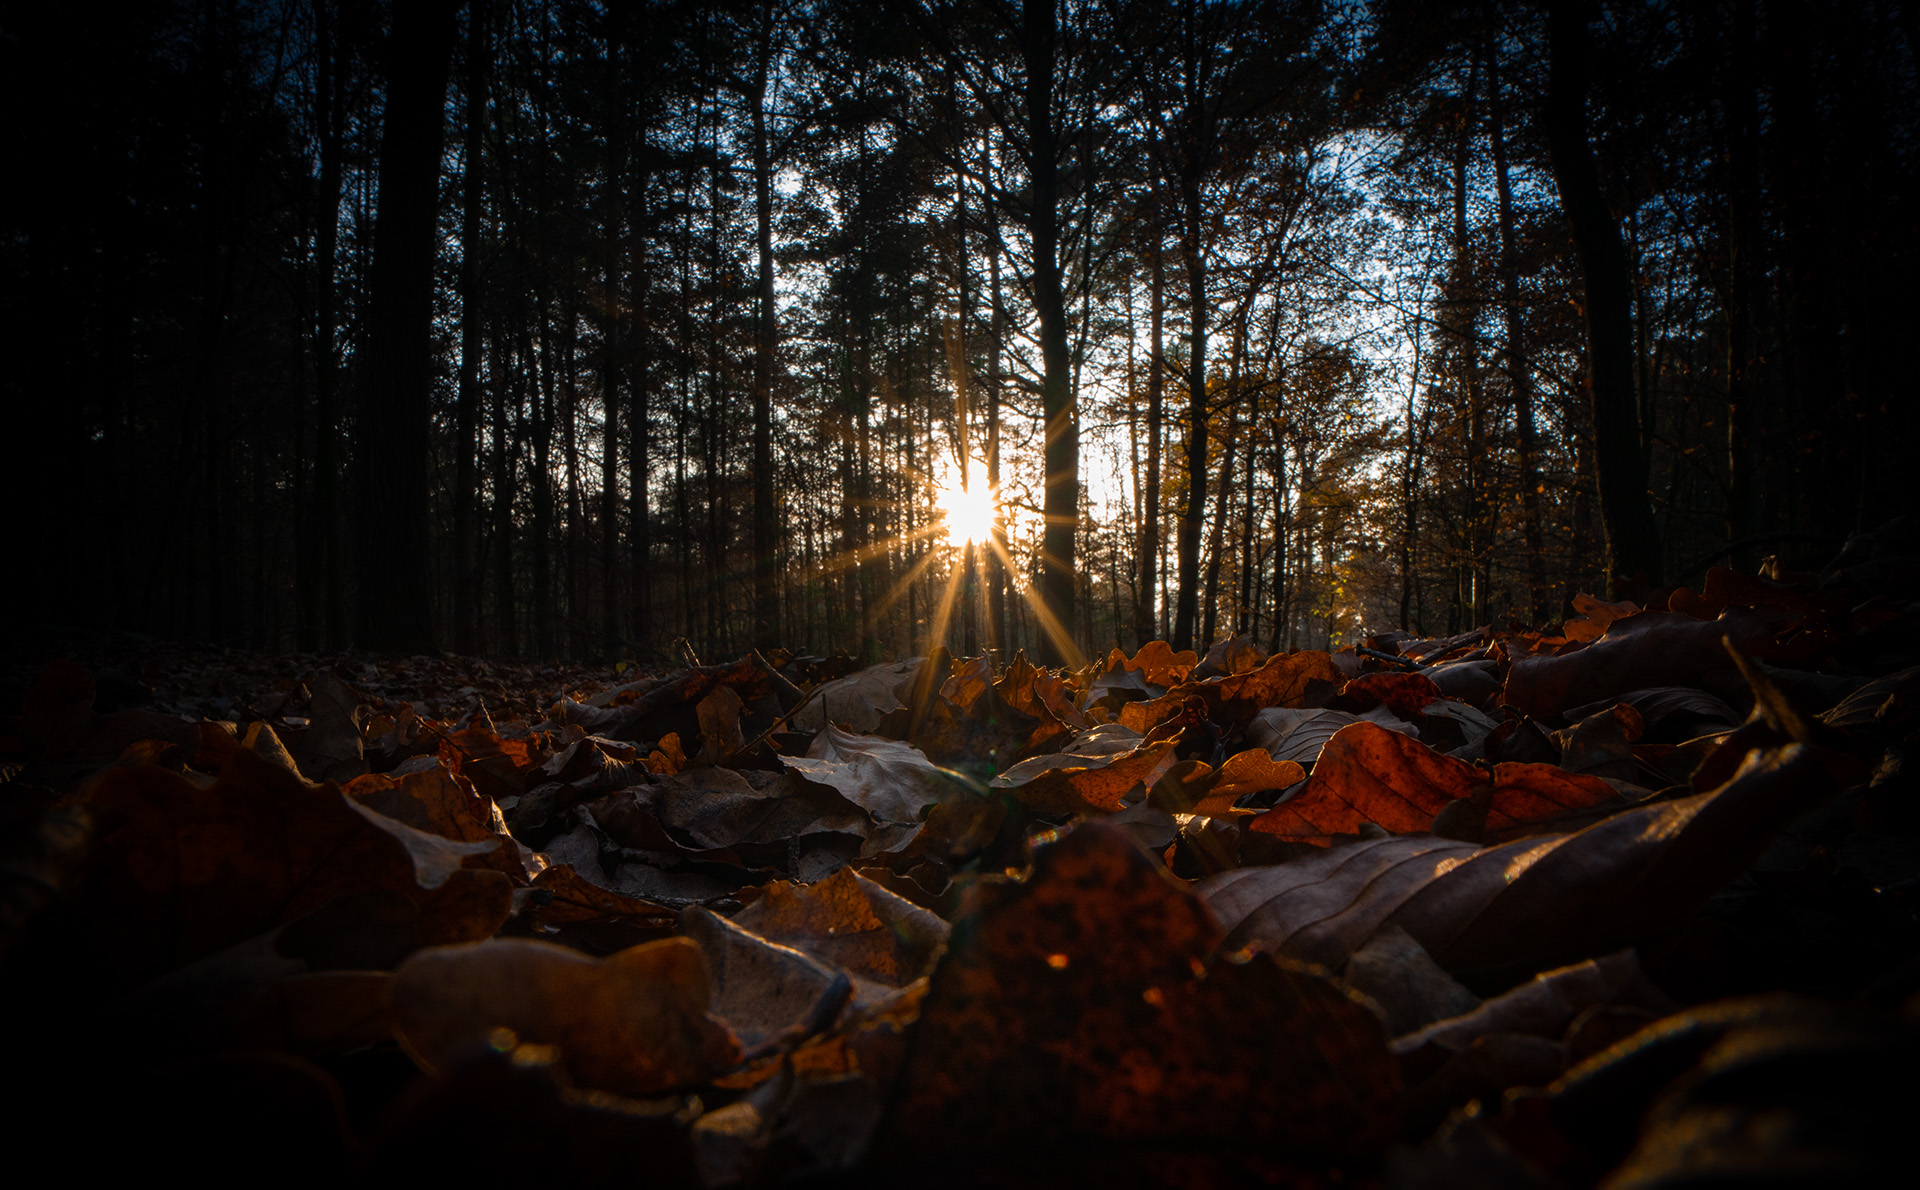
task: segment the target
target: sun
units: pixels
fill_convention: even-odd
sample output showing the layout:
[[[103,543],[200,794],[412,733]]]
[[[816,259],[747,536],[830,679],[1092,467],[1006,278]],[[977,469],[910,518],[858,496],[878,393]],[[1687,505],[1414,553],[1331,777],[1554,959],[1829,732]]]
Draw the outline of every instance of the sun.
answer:
[[[962,548],[968,544],[983,543],[989,539],[995,518],[995,501],[992,489],[977,465],[972,480],[963,490],[956,475],[936,490],[935,500],[944,517],[948,542],[953,548]]]

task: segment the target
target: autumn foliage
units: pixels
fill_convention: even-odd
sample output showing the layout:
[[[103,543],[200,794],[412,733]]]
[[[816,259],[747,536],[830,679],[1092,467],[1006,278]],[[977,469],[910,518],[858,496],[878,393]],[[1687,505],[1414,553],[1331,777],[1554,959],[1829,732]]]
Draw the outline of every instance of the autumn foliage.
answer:
[[[1585,616],[1544,631],[1488,628],[1440,641],[1389,633],[1340,652],[1265,655],[1243,638],[1195,656],[1154,642],[1070,673],[933,654],[874,667],[776,654],[666,675],[520,674],[565,689],[495,720],[459,662],[294,659],[276,684],[226,674],[231,715],[107,707],[93,668],[69,658],[37,666],[7,732],[0,938],[20,1069],[47,1092],[33,1119],[50,1135],[132,1138],[94,1161],[192,1160],[223,1173],[759,1186],[817,1179],[894,1184],[1645,1185],[1746,1177],[1776,1162],[1820,1178],[1871,1179],[1894,1161],[1898,1097],[1880,1089],[1916,1051],[1920,940],[1909,892],[1920,869],[1920,826],[1902,760],[1913,739],[1912,615],[1897,566],[1764,580],[1722,572],[1654,609],[1584,602]]]

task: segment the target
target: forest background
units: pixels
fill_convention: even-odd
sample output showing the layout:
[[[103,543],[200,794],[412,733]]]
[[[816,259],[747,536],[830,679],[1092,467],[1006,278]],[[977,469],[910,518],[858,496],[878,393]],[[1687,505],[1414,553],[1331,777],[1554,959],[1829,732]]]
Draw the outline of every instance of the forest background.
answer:
[[[12,626],[72,622],[269,650],[349,648],[674,663],[767,645],[877,657],[1025,648],[1057,663],[1161,637],[1184,649],[1243,631],[1270,648],[1337,646],[1388,626],[1430,635],[1499,620],[1551,621],[1577,590],[1638,594],[1725,561],[1793,567],[1911,505],[1918,12],[1894,0],[1593,4],[1107,0],[593,4],[568,0],[181,0],[13,7],[0,32],[10,182],[1,255]],[[959,486],[998,493],[998,518],[963,547],[941,515]]]

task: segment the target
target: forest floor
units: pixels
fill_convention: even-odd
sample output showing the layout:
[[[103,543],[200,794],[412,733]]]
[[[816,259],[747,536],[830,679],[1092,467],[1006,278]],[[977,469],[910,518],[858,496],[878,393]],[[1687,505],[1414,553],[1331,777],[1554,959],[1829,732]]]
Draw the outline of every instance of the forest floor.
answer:
[[[1903,760],[1920,733],[1920,560],[1890,535],[1861,538],[1820,574],[1714,572],[1651,608],[1579,597],[1570,621],[1268,656],[1243,637],[1196,656],[1157,642],[1070,673],[935,654],[874,666],[774,653],[668,673],[466,659],[248,653],[74,630],[10,641],[0,663],[0,972],[13,1068],[34,1102],[14,1124],[76,1172],[189,1165],[200,1179],[704,1184],[1572,1186],[1883,1180],[1904,1166],[1920,1028],[1920,802]]]

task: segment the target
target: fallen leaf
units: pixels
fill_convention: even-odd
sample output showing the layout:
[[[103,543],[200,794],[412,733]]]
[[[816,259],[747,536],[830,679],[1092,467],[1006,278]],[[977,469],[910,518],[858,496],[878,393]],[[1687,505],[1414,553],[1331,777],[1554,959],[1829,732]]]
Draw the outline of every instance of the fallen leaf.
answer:
[[[559,946],[533,940],[505,939],[425,950],[413,955],[395,972],[392,990],[396,1033],[407,1050],[428,1072],[445,1071],[468,1044],[485,1041],[493,1030],[506,1028],[523,1041],[557,1047],[559,1063],[580,1086],[633,1096],[653,1095],[702,1082],[739,1061],[739,1043],[711,1013],[711,981],[698,944],[678,938],[644,944],[598,960]]]
[[[923,658],[913,658],[866,668],[849,676],[822,683],[807,702],[790,718],[790,727],[801,732],[819,732],[832,723],[856,734],[902,738],[907,732],[909,714],[904,695],[918,675]]]
[[[1130,794],[1148,789],[1173,765],[1173,740],[1156,743],[1142,743],[1130,752],[1092,756],[1059,755],[1036,757],[1017,765],[993,780],[991,786],[1008,792],[1035,814],[1058,817],[1079,813],[1111,813],[1120,810]]]
[[[1721,642],[1724,637],[1749,656],[1770,639],[1769,623],[1762,613],[1732,608],[1715,621],[1703,621],[1675,612],[1645,612],[1612,622],[1603,636],[1583,649],[1561,656],[1534,656],[1515,659],[1500,701],[1536,719],[1556,718],[1567,707],[1577,707],[1634,690],[1663,685],[1699,684],[1705,677],[1720,673],[1736,686],[1739,680]]]
[[[876,822],[918,823],[927,807],[939,801],[954,788],[953,779],[913,745],[880,737],[855,735],[830,725],[816,736],[805,757],[780,756],[783,766],[811,783],[829,787],[869,813]]]
[[[760,898],[734,916],[733,923],[772,941],[802,950],[827,964],[865,980],[895,988],[904,987],[927,975],[947,942],[950,931],[946,922],[847,867],[824,881],[807,886],[778,881],[765,887]]]
[[[901,1177],[913,1169],[986,1172],[1007,1161],[1042,1179],[1084,1169],[1120,1141],[1128,1170],[1161,1145],[1189,1154],[1202,1143],[1231,1163],[1259,1150],[1313,1163],[1361,1159],[1393,1134],[1397,1079],[1377,1019],[1314,970],[1263,956],[1207,963],[1219,931],[1201,902],[1176,886],[1114,826],[1091,821],[1037,852],[1029,881],[978,886],[956,930],[957,942],[934,974],[894,1103],[875,1146],[879,1167]]]
[[[1751,862],[1778,828],[1831,794],[1833,755],[1796,744],[1754,753],[1734,778],[1713,792],[1629,807],[1575,833],[1531,836],[1486,848],[1425,835],[1393,836],[1341,846],[1291,863],[1223,872],[1195,886],[1228,927],[1234,943],[1258,942],[1286,955],[1337,965],[1388,922],[1404,927],[1446,970],[1468,981],[1509,977],[1614,949],[1680,919]]]
[[[1256,714],[1248,724],[1245,734],[1249,743],[1267,750],[1275,761],[1311,764],[1316,761],[1325,745],[1341,729],[1364,720],[1351,712],[1320,708],[1269,708]],[[1376,723],[1380,727],[1411,736],[1417,735],[1417,729],[1411,724],[1396,720]]]
[[[1247,824],[1250,830],[1305,840],[1354,833],[1369,822],[1396,833],[1427,831],[1436,817],[1453,803],[1491,788],[1483,828],[1497,833],[1563,813],[1617,802],[1613,788],[1597,778],[1564,773],[1549,766],[1501,764],[1489,772],[1436,752],[1412,738],[1363,721],[1341,728],[1323,749],[1305,788]]]
[[[828,1026],[852,992],[850,981],[799,950],[772,941],[698,906],[687,909],[683,919],[685,934],[701,947],[716,986],[712,1009],[738,1039],[745,1059],[752,1060],[779,1046],[796,1042]]]

